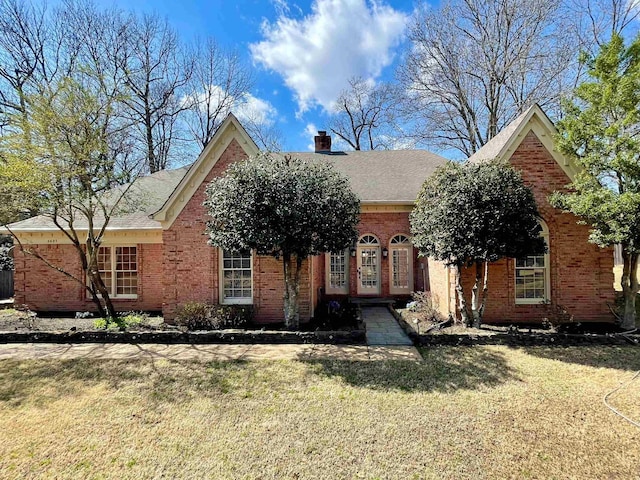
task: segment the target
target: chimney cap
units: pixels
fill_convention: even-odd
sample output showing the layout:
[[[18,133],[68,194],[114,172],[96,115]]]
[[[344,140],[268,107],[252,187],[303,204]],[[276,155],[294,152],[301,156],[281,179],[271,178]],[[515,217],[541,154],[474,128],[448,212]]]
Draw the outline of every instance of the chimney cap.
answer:
[[[326,130],[318,130],[318,136],[326,136],[327,132]]]

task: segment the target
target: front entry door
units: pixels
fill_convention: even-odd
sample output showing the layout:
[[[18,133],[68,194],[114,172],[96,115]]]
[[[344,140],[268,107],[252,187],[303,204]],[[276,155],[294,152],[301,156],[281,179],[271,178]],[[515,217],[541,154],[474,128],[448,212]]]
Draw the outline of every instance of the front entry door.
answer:
[[[365,235],[358,241],[357,256],[357,291],[358,295],[380,295],[380,245],[378,239],[372,235]]]

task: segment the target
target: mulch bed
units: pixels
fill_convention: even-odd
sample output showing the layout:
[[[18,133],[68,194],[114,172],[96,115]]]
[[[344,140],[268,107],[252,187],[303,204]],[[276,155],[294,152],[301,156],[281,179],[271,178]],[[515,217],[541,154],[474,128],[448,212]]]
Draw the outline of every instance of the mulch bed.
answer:
[[[478,330],[474,329],[446,328],[425,334],[417,332],[413,324],[407,321],[402,314],[391,307],[391,312],[408,335],[417,346],[430,346],[445,345],[449,346],[492,345],[523,346],[555,346],[608,345],[640,345],[640,333],[629,334],[613,333],[600,334],[596,333],[560,333],[540,328],[509,328],[509,326],[499,327],[492,326]]]
[[[366,344],[366,333],[361,323],[359,328],[342,331],[290,331],[279,329],[267,330],[272,327],[250,329],[233,329],[209,331],[185,331],[175,326],[164,324],[162,317],[150,317],[144,324],[123,332],[95,328],[93,318],[35,317],[21,312],[15,315],[0,315],[0,343],[149,343],[172,344],[345,344]]]

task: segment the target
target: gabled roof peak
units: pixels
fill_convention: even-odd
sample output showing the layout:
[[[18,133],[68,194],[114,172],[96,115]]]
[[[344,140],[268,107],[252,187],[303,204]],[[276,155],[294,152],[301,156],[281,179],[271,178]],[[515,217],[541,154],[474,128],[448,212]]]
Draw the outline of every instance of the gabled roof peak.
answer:
[[[548,117],[537,103],[529,107],[499,132],[495,137],[490,140],[476,152],[469,157],[468,161],[473,162],[490,160],[495,159],[503,159],[507,149],[530,122],[533,117],[538,117],[547,128],[555,134],[555,127]]]

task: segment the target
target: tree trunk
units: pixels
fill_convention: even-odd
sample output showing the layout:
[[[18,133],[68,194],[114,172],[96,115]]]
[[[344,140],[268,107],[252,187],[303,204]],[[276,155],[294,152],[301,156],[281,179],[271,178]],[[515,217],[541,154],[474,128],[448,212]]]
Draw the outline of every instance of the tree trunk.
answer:
[[[466,300],[464,296],[463,285],[462,287],[461,279],[460,266],[455,264],[454,269],[455,273],[456,289],[459,304],[459,308],[461,316],[462,321],[465,326],[471,326],[470,316],[467,307]]]
[[[284,299],[284,308],[285,326],[290,329],[298,330],[300,321],[299,310],[299,290],[300,274],[302,259],[296,255],[295,262],[290,254],[283,254],[283,262],[285,286]]]
[[[624,312],[622,320],[621,327],[626,330],[631,330],[636,328],[636,300],[638,289],[638,282],[637,271],[639,255],[636,253],[627,253],[624,244],[622,249],[623,263],[623,272],[621,280],[621,284],[624,298]]]
[[[484,264],[484,276],[483,283],[482,300],[481,305],[478,312],[478,320],[476,328],[480,328],[481,326],[485,308],[486,306],[486,302],[488,294],[488,277],[489,263],[485,261]]]
[[[113,319],[117,318],[117,313],[110,298],[108,291],[98,271],[97,266],[92,265],[88,270],[89,278],[93,286],[93,290],[99,293],[103,300],[106,308],[106,313],[104,310],[99,299],[94,294],[94,300],[99,306],[99,312],[107,321],[107,325]]]
[[[478,293],[481,276],[481,262],[476,261],[475,265],[476,269],[475,281],[472,290],[471,310],[473,322],[473,326],[478,328],[475,326],[480,324],[479,315],[479,308],[478,306],[479,302]]]

